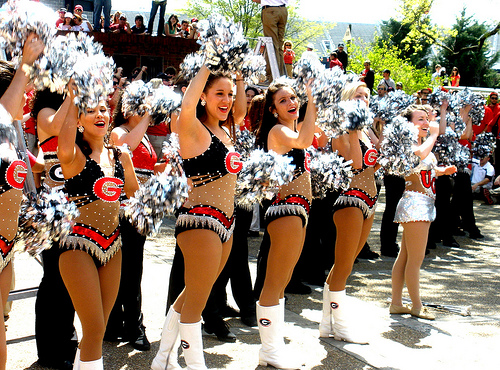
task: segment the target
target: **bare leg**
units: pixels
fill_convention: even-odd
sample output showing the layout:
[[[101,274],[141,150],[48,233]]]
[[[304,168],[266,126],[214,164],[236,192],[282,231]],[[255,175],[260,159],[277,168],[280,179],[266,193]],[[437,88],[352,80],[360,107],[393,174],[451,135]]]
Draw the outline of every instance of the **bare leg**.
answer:
[[[225,243],[221,243],[219,236],[214,231],[197,229],[183,232],[177,236],[177,241],[179,246],[183,253],[185,266],[185,288],[179,296],[173,306],[175,311],[181,313],[181,323],[195,323],[200,321],[202,312],[205,306],[213,285],[224,266],[229,255],[232,243],[232,238]]]
[[[336,211],[333,217],[337,230],[337,234],[335,248],[335,262],[328,276],[327,281],[331,291],[341,291],[345,289],[346,282],[351,272],[356,257],[362,247],[361,241],[361,237],[363,233],[364,219],[363,215],[360,209],[353,207],[348,207]]]
[[[279,298],[283,298],[284,290],[291,277],[294,268],[300,256],[303,245],[305,234],[305,229],[302,225],[302,221],[300,217],[296,216],[285,216],[277,219],[268,224],[268,230],[271,240],[271,245],[269,254],[265,280],[259,301],[261,306],[274,306],[279,304]]]
[[[107,318],[116,298],[120,277],[121,253],[119,252],[109,261],[107,265],[97,269],[91,256],[86,251],[76,250],[62,253],[59,262],[60,272],[81,322],[83,335],[80,344],[80,360],[85,361],[93,361],[102,358],[102,344]],[[101,290],[101,281],[105,276],[108,280]],[[107,316],[105,314],[103,302],[106,306]]]
[[[408,255],[406,244],[406,229],[404,229],[402,236],[401,248],[393,267],[392,272],[392,304],[396,306],[403,306],[402,298],[402,294],[404,286],[405,278],[405,273]]]
[[[412,222],[403,224],[404,232],[406,235],[405,240],[407,252],[407,260],[405,272],[405,279],[408,292],[412,301],[412,309],[418,309],[422,307],[419,290],[419,284],[420,268],[425,256],[425,252],[430,222]]]
[[[13,268],[12,267],[12,263],[9,263],[3,270],[0,274],[0,307],[4,307],[5,302],[7,302],[9,292],[12,279]],[[2,317],[0,325],[0,370],[6,370],[7,353],[6,340],[5,323]]]

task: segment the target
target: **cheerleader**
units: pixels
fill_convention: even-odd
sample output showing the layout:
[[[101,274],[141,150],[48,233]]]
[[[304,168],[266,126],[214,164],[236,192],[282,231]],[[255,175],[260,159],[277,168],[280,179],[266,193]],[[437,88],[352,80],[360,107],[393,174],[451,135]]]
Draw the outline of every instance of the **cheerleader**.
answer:
[[[253,110],[258,110],[256,144],[267,151],[272,150],[279,154],[291,157],[295,168],[293,180],[289,183],[282,186],[266,212],[265,219],[270,240],[270,247],[265,278],[257,306],[257,319],[262,346],[259,352],[259,364],[264,366],[268,365],[281,369],[295,369],[299,367],[285,353],[282,333],[284,322],[284,291],[291,278],[295,266],[300,256],[304,242],[312,196],[308,154],[303,150],[311,145],[315,130],[316,110],[309,85],[307,88],[308,102],[306,114],[303,122],[297,122],[299,117],[299,103],[296,93],[288,84],[275,83],[270,86],[265,95],[254,98],[249,116],[255,117]]]
[[[337,340],[342,340],[350,342],[364,344],[367,340],[352,330],[352,322],[348,319],[349,310],[346,303],[346,295],[345,288],[347,279],[351,273],[354,261],[366,242],[372,226],[378,195],[374,176],[378,153],[365,131],[355,130],[332,139],[332,149],[337,150],[342,157],[351,161],[354,176],[348,189],[342,192],[334,203],[334,211],[333,218],[337,231],[335,246],[335,262],[327,278],[323,292],[323,316],[319,328],[321,337],[333,337]],[[369,90],[364,82],[356,82],[346,86],[342,94],[342,100],[362,100],[368,107],[369,99]]]
[[[392,301],[390,307],[390,314],[405,314],[409,313],[413,316],[431,320],[435,318],[422,304],[419,291],[419,277],[420,267],[424,258],[430,223],[435,219],[436,213],[434,205],[435,199],[435,175],[450,175],[456,172],[456,166],[436,167],[437,162],[435,156],[431,151],[439,134],[439,125],[435,122],[429,122],[425,107],[417,105],[411,105],[402,115],[418,129],[418,143],[413,152],[421,159],[420,163],[409,176],[405,178],[405,190],[401,199],[398,204],[394,221],[402,224],[404,230],[400,250],[392,270]],[[412,309],[402,304],[402,293],[405,282],[412,302]]]
[[[82,325],[83,334],[75,360],[75,366],[81,369],[103,369],[102,344],[108,318],[117,296],[119,286],[121,269],[121,244],[119,228],[119,218],[120,196],[123,191],[130,198],[139,187],[130,156],[127,151],[122,151],[107,145],[106,140],[110,118],[109,111],[106,103],[103,99],[95,107],[86,109],[83,113],[79,113],[77,107],[72,103],[69,108],[65,124],[61,127],[57,152],[65,180],[65,189],[70,200],[76,203],[80,212],[72,231],[61,246],[63,250],[59,260],[60,272]],[[73,101],[73,88],[70,83],[69,92]]]
[[[120,338],[129,342],[133,348],[143,351],[150,350],[150,344],[147,338],[143,324],[141,284],[143,268],[143,258],[146,236],[140,234],[132,224],[125,218],[120,218],[120,232],[122,236],[122,269],[123,273],[121,277],[119,293],[115,305],[112,310],[106,332],[106,340],[116,340]],[[136,114],[124,116],[122,111],[123,99],[122,93],[115,109],[113,120],[114,127],[111,133],[111,142],[115,145],[119,146],[127,144],[132,152],[132,160],[139,183],[144,184],[152,175],[157,159],[156,153],[146,134],[146,132],[152,121],[148,112],[141,116]]]
[[[0,256],[0,307],[4,307],[7,301],[11,285],[13,270],[11,261],[13,256],[12,249],[17,230],[20,207],[27,170],[27,164],[20,159],[14,145],[16,136],[15,130],[12,124],[12,118],[21,120],[23,116],[23,108],[25,104],[25,98],[24,91],[29,81],[22,69],[24,65],[31,65],[44,49],[44,45],[36,34],[30,34],[24,44],[21,66],[17,71],[8,63],[0,61],[0,113],[1,119],[0,126],[3,136],[0,146],[0,201],[3,216],[0,223],[0,242],[2,252]],[[7,352],[4,320],[0,320],[0,370],[4,370],[6,366]]]
[[[233,147],[234,133],[233,123],[242,120],[245,112],[245,102],[243,80],[237,77],[237,95],[234,106],[235,110],[233,115],[233,83],[229,75],[223,73],[213,74],[204,65],[191,82],[184,95],[180,114],[174,130],[178,133],[180,149],[183,160],[183,168],[191,186],[188,198],[178,212],[175,230],[176,239],[184,257],[185,275],[185,288],[168,311],[163,330],[159,350],[151,365],[151,369],[177,368],[177,340],[179,333],[186,363],[189,369],[206,369],[201,332],[201,315],[215,281],[226,263],[231,248],[234,225],[234,193],[237,175],[242,166],[239,153],[235,152]],[[230,124],[232,133],[225,127]]]

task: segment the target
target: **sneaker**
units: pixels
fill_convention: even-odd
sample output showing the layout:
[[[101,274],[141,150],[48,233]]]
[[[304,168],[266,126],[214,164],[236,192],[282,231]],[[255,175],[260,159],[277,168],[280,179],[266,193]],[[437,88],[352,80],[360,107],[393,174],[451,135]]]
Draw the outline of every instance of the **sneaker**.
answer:
[[[489,189],[485,188],[482,189],[483,196],[485,200],[485,203],[489,205],[493,205],[494,203],[494,202],[491,196]]]

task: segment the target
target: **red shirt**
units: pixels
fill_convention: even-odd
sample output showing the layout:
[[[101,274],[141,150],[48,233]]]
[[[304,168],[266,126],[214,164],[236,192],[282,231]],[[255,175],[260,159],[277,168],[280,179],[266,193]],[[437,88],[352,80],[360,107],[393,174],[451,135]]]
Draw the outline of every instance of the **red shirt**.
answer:
[[[168,126],[167,126],[166,122],[163,122],[157,125],[151,126],[146,131],[148,135],[159,136],[165,136],[169,134]]]
[[[287,64],[293,64],[293,60],[295,59],[295,55],[294,51],[290,49],[286,49],[285,51],[284,49],[284,63]]]
[[[330,69],[334,67],[334,66],[338,66],[339,67],[343,70],[344,69],[342,63],[341,64],[340,60],[336,59],[334,60],[330,60]]]

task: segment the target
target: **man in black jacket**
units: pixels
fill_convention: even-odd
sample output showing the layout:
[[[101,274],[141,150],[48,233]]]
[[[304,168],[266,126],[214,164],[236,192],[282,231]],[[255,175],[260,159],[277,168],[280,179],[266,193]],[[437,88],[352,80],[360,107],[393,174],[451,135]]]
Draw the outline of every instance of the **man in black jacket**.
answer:
[[[337,53],[337,57],[340,61],[341,62],[344,69],[344,73],[346,73],[348,65],[348,55],[346,51],[344,49],[344,44],[339,42],[337,50],[335,52]]]
[[[361,81],[365,82],[365,83],[370,90],[370,94],[372,92],[374,84],[375,73],[374,72],[370,67],[371,62],[367,59],[364,63],[365,68],[359,77]]]

